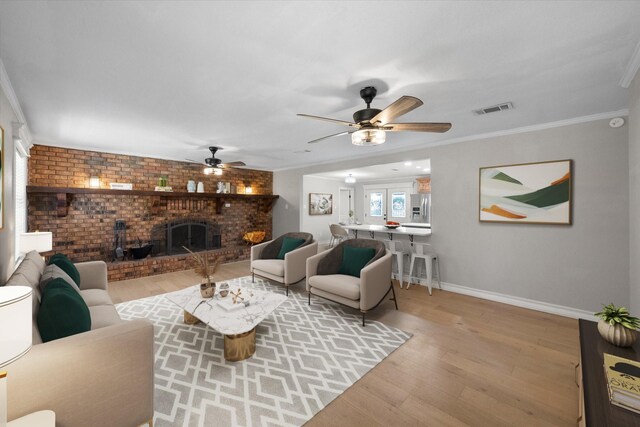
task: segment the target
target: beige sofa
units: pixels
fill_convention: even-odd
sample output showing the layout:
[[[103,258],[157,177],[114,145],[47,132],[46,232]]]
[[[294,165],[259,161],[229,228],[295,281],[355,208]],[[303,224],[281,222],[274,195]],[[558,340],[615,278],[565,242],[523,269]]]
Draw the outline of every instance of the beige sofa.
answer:
[[[107,292],[107,268],[104,262],[98,261],[75,264],[81,276],[81,294],[89,308],[91,319],[91,331],[48,342],[43,344],[37,326],[40,293],[38,286],[45,264],[41,257],[35,252],[30,252],[25,258],[4,286],[22,285],[31,287],[33,291],[33,347],[26,355],[6,367],[8,374],[8,419],[12,420],[35,411],[48,409],[56,412],[56,427],[138,426],[150,422],[153,416],[154,366],[154,326],[146,320],[125,321],[121,320]]]
[[[318,244],[310,233],[300,232],[291,232],[283,235],[274,240],[255,245],[251,247],[250,261],[250,267],[252,274],[252,281],[257,275],[282,284],[286,287],[286,295],[288,295],[290,285],[300,282],[305,278],[306,271],[305,267],[307,258],[318,253]],[[305,240],[299,247],[285,254],[284,259],[276,259],[282,245],[285,237],[300,238]]]

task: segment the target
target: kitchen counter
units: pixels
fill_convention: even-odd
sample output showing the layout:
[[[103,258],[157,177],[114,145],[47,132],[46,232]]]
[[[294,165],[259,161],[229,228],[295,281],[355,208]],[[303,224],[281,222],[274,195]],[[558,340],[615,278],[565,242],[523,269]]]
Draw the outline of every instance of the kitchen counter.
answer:
[[[404,227],[419,228],[426,228],[430,229],[431,228],[431,224],[429,223],[404,223],[400,224]]]
[[[410,242],[413,242],[415,236],[423,237],[427,237],[432,234],[431,229],[401,226],[395,229],[389,229],[381,225],[357,225],[353,224],[344,226],[342,227],[353,232],[356,238],[358,237],[358,232],[369,232],[371,239],[375,238],[375,234],[386,233],[391,241],[394,235],[404,235],[409,237]]]

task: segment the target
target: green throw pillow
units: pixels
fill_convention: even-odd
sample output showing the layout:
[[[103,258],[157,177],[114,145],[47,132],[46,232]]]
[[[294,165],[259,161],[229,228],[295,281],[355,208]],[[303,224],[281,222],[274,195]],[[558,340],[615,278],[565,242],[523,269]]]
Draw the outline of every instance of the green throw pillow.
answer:
[[[54,264],[56,265],[72,278],[72,279],[79,287],[81,286],[80,279],[80,274],[75,266],[65,254],[57,253],[51,257],[49,261],[48,265]]]
[[[305,239],[298,238],[284,237],[282,245],[277,257],[279,259],[285,259],[285,254],[297,248],[305,242]]]
[[[343,256],[342,263],[338,272],[339,274],[350,275],[359,278],[361,270],[375,255],[375,248],[364,248],[349,246],[345,245],[343,249]]]
[[[91,330],[91,319],[89,309],[87,305],[79,293],[63,280],[58,278],[50,281],[46,286],[41,298],[41,303],[37,318],[37,322],[42,341],[46,342],[84,332]]]

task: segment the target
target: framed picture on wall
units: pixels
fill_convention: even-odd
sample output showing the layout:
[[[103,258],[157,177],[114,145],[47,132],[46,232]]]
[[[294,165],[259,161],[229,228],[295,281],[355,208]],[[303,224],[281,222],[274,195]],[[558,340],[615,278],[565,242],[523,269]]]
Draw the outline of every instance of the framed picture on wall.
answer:
[[[309,215],[332,215],[332,194],[320,193],[309,193]]]
[[[570,225],[572,220],[572,159],[555,161],[487,167],[480,168],[479,175],[479,221],[486,222]]]
[[[4,131],[2,127],[0,127],[0,231],[3,227],[4,213],[4,182],[3,178],[4,172]]]

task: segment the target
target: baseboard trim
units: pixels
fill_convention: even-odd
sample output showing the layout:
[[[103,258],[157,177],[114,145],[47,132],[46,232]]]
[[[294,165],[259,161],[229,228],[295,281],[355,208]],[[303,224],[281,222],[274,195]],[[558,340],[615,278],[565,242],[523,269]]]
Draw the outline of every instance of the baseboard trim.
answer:
[[[478,289],[471,288],[446,282],[441,282],[442,289],[448,291],[475,297],[529,309],[571,318],[578,319],[595,320],[593,312],[555,304],[519,297]],[[421,286],[427,286],[421,283],[420,283]],[[436,289],[438,285],[434,283]]]

